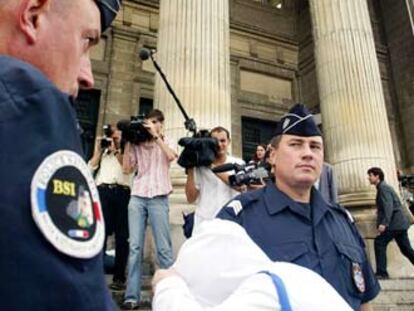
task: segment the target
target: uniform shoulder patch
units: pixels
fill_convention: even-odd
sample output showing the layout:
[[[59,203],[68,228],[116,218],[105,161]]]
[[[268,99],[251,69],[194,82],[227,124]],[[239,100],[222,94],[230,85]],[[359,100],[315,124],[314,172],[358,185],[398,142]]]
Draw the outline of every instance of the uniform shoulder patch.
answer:
[[[347,209],[343,208],[348,217],[348,218],[351,223],[355,223],[355,221],[352,215]]]
[[[31,208],[34,221],[46,239],[58,250],[67,255],[78,258],[90,258],[96,256],[102,249],[104,241],[105,231],[100,202],[98,192],[92,176],[84,160],[76,152],[64,150],[56,152],[45,158],[36,171],[31,182]]]
[[[227,204],[226,208],[231,208],[236,216],[238,215],[243,208],[242,204],[240,200],[233,200]]]
[[[351,213],[344,207],[338,204],[334,204],[336,205],[332,205],[333,208],[338,211],[342,213],[340,214],[345,214],[349,222],[353,224],[355,223],[355,221]]]

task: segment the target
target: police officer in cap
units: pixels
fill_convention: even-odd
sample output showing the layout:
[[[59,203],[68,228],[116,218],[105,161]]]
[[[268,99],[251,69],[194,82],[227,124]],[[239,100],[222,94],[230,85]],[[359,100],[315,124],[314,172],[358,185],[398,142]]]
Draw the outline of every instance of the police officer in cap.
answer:
[[[250,236],[272,260],[292,262],[315,271],[328,281],[349,304],[355,310],[371,310],[368,302],[376,297],[380,289],[364,250],[364,242],[357,230],[351,215],[343,207],[325,201],[319,192],[313,186],[320,174],[324,155],[323,140],[311,114],[303,105],[297,104],[281,120],[278,124],[276,137],[272,141],[271,160],[275,175],[275,184],[269,183],[262,189],[242,194],[232,200],[220,212],[217,217],[235,221],[244,227]]]
[[[98,42],[102,31],[110,25],[120,7],[119,0],[0,0],[0,142],[3,147],[0,152],[0,240],[1,310],[111,310],[115,308],[105,283],[101,255],[104,237],[104,226],[99,199],[91,174],[83,160],[79,132],[72,103],[80,88],[92,88],[93,80],[89,55],[90,48]]]

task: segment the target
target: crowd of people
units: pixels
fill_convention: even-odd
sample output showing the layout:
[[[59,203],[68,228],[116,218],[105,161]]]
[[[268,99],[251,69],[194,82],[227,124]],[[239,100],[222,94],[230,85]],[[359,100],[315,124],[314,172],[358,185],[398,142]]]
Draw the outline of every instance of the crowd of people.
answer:
[[[321,132],[305,105],[297,104],[281,119],[269,144],[257,146],[251,163],[268,171],[268,177],[244,185],[231,182],[232,170],[221,172],[213,170],[226,164],[245,165],[242,160],[229,155],[230,132],[222,126],[215,127],[209,133],[217,142],[216,155],[210,166],[188,168],[185,193],[188,202],[196,204],[193,234],[183,245],[176,260],[173,256],[169,217],[169,196],[172,190],[169,168],[177,158],[176,145],[163,133],[164,115],[157,108],[148,113],[142,123],[149,137],[138,143],[122,140],[123,134],[116,125],[108,126],[105,137],[98,137],[93,155],[88,164],[83,161],[78,124],[72,103],[81,88],[91,88],[94,83],[88,51],[99,41],[100,33],[108,28],[120,8],[120,0],[0,0],[0,140],[3,146],[12,146],[13,152],[0,151],[0,210],[1,246],[0,269],[2,277],[0,310],[117,310],[105,280],[102,254],[110,234],[115,235],[115,263],[111,289],[125,291],[122,307],[130,311],[140,307],[143,251],[147,224],[151,224],[159,268],[152,280],[154,292],[153,307],[154,311],[197,310],[284,310],[372,310],[370,303],[380,292],[379,278],[388,278],[386,251],[389,242],[395,239],[402,253],[414,264],[414,253],[408,238],[409,221],[397,193],[386,182],[382,168],[372,167],[367,171],[369,182],[377,188],[377,236],[375,240],[376,274],[367,258],[364,242],[350,213],[339,204],[332,167],[324,162],[324,144]]]
[[[155,310],[201,310],[211,304],[192,296],[197,291],[201,298],[204,294],[190,275],[206,257],[197,243],[205,243],[206,227],[217,226],[231,230],[233,221],[245,229],[246,239],[259,247],[271,262],[290,262],[314,271],[326,281],[326,286],[334,288],[346,305],[355,310],[370,310],[369,303],[379,292],[378,278],[387,278],[385,250],[388,243],[395,238],[404,255],[413,262],[413,251],[408,240],[408,221],[404,216],[396,194],[383,181],[383,174],[380,169],[372,168],[368,171],[369,181],[374,185],[381,183],[393,197],[385,203],[378,198],[378,225],[379,235],[375,242],[377,262],[377,274],[373,272],[365,253],[365,245],[355,226],[352,215],[338,204],[337,188],[332,166],[323,161],[323,140],[319,129],[305,106],[298,104],[282,119],[270,144],[259,144],[249,164],[266,168],[272,177],[242,186],[229,183],[232,171],[215,173],[214,168],[230,163],[244,165],[243,161],[228,154],[230,135],[228,129],[218,126],[210,130],[210,136],[217,140],[218,146],[215,158],[210,166],[188,168],[185,189],[187,201],[195,204],[193,236],[183,247],[175,264],[172,255],[168,221],[168,195],[172,190],[168,172],[170,162],[176,160],[175,146],[162,134],[163,114],[157,109],[149,113],[144,124],[153,137],[149,141],[138,144],[127,143],[121,149],[118,131],[113,132],[113,143],[103,153],[98,147],[90,162],[92,168],[98,153],[103,154],[101,163],[110,155],[118,172],[103,185],[117,189],[116,177],[134,175],[128,209],[129,237],[129,258],[124,307],[129,310],[138,308],[140,299],[141,271],[145,227],[148,220],[152,227],[160,270],[154,277],[155,296],[154,305]],[[245,293],[243,300],[238,299],[239,285],[246,291],[245,282],[251,278],[263,279],[264,275],[256,276],[260,269],[253,269],[242,278],[235,279],[232,293],[213,303],[217,310],[230,310],[236,306],[262,310],[254,299],[249,298],[251,288]],[[115,261],[121,269],[116,268],[111,289],[124,288],[125,259],[121,251],[122,260]],[[212,233],[210,245],[204,244],[205,251],[219,251],[219,244]],[[207,283],[213,277],[210,270],[204,267],[198,271],[210,271],[196,280],[201,283]],[[199,249],[192,251],[191,260],[179,260],[187,247]],[[234,246],[220,249],[230,258],[236,252]],[[323,300],[317,310],[329,309],[328,300]],[[275,278],[272,265],[265,265],[271,279]],[[118,241],[124,246],[124,239],[115,237],[115,249],[119,250]],[[393,216],[393,224],[389,223],[391,210],[399,211]],[[98,173],[96,180],[99,189],[103,186]],[[225,220],[222,224],[213,225],[218,217]],[[216,282],[221,277],[226,279],[224,273],[214,276]],[[294,289],[289,288],[289,297],[295,297]],[[123,205],[119,210],[119,214],[126,215]],[[299,267],[291,266],[292,271],[302,271]],[[303,297],[297,301],[298,306],[305,302]],[[221,242],[226,243],[226,237],[220,236]],[[290,124],[295,126],[283,128],[283,124]],[[105,208],[103,194],[104,213],[112,208]],[[375,179],[373,173],[382,176]],[[284,276],[281,282],[288,282]],[[116,199],[112,204],[117,207]],[[110,226],[107,235],[112,232]]]

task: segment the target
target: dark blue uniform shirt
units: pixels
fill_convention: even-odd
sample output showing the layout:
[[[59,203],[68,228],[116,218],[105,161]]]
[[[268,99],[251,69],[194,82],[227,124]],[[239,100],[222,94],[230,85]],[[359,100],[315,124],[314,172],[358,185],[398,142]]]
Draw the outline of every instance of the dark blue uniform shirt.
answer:
[[[350,216],[340,205],[331,205],[324,201],[319,191],[313,188],[310,201],[311,212],[307,211],[305,206],[294,201],[282,192],[272,183],[268,183],[266,187],[256,191],[241,194],[228,203],[219,213],[217,217],[234,221],[243,226],[249,235],[273,261],[284,261],[294,263],[310,269],[318,273],[330,283],[350,305],[354,310],[360,310],[360,305],[373,299],[378,293],[380,288],[365,253],[365,245]]]
[[[0,310],[97,310],[113,310],[113,305],[104,278],[101,254],[89,259],[79,259],[62,254],[48,242],[36,225],[31,214],[30,185],[33,175],[40,164],[47,156],[59,150],[69,150],[81,154],[81,145],[74,112],[68,95],[62,93],[40,72],[30,65],[10,57],[0,56],[0,212],[0,276],[1,280],[0,291]]]

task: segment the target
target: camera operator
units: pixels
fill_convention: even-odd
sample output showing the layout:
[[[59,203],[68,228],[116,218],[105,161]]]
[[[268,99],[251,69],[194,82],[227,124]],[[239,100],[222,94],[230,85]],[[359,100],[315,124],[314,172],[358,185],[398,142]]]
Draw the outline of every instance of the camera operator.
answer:
[[[134,178],[128,210],[130,240],[127,289],[125,294],[124,309],[136,309],[140,300],[141,278],[141,265],[146,225],[148,220],[150,221],[157,252],[157,257],[161,268],[169,268],[173,262],[172,248],[169,224],[169,209],[168,196],[172,191],[172,187],[169,174],[170,163],[177,158],[174,145],[162,132],[164,116],[160,110],[154,109],[148,113],[143,123],[152,138],[147,141],[137,144],[125,143],[125,155],[123,161],[124,172],[137,172]]]
[[[227,163],[245,164],[242,160],[228,155],[228,149],[230,142],[230,135],[228,130],[223,127],[219,126],[214,128],[210,131],[210,135],[218,140],[218,151],[215,159],[210,167],[201,167],[191,168],[187,170],[187,178],[185,190],[188,203],[197,203],[194,219],[194,229],[203,221],[209,219],[213,219],[224,204],[235,196],[247,186],[243,186],[237,189],[229,186],[228,176],[233,172],[215,173],[210,169]]]
[[[109,288],[116,290],[124,289],[126,264],[128,257],[128,204],[130,197],[130,191],[131,175],[123,173],[122,165],[123,155],[120,148],[121,136],[121,131],[109,125],[104,125],[104,137],[98,137],[96,140],[94,153],[88,164],[95,175],[95,181],[98,189],[103,211],[106,228],[105,233],[105,237],[104,252],[106,248],[107,237],[113,233],[115,237],[115,260],[113,281]]]

